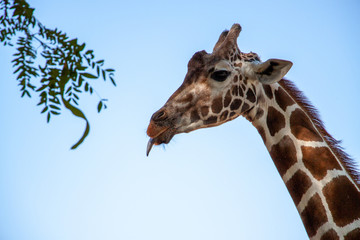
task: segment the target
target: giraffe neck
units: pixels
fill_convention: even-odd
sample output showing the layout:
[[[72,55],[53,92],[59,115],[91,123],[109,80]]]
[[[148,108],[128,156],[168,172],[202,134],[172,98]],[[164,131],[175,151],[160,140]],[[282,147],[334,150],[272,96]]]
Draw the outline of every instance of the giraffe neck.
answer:
[[[338,148],[337,143],[323,128],[321,122],[314,115],[313,108],[298,100],[304,97],[295,89],[286,80],[282,80],[280,84],[260,85],[256,87],[256,92],[258,101],[256,106],[245,116],[258,130],[297,208],[310,239],[360,239],[360,192],[355,171],[350,165],[350,159]]]

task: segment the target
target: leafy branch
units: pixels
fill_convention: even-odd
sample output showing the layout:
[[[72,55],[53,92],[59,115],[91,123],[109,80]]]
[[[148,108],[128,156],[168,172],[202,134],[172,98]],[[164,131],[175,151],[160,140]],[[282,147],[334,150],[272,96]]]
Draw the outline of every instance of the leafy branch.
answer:
[[[39,102],[37,105],[42,108],[41,113],[46,115],[47,122],[49,123],[52,116],[59,115],[64,108],[70,110],[72,114],[85,120],[86,122],[86,128],[83,135],[77,143],[72,146],[73,150],[81,144],[88,134],[90,129],[89,123],[85,115],[78,106],[81,94],[85,92],[91,95],[94,93],[99,99],[97,106],[98,112],[107,108],[106,103],[107,99],[102,98],[90,83],[101,78],[105,81],[109,80],[115,87],[114,74],[115,70],[110,68],[104,68],[104,60],[95,60],[94,50],[86,50],[85,43],[80,44],[76,38],[70,39],[67,34],[56,28],[52,29],[46,27],[33,15],[34,11],[25,0],[0,0],[0,11],[2,14],[0,17],[0,41],[5,46],[16,46],[16,52],[12,61],[17,80],[20,87],[21,97],[30,97],[36,92],[39,96]]]

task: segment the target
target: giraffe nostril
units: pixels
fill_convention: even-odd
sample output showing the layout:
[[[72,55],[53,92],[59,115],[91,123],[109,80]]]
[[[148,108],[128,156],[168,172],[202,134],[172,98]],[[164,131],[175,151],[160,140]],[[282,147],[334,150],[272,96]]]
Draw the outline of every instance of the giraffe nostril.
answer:
[[[152,116],[152,120],[155,121],[162,121],[166,119],[167,119],[167,115],[165,111],[161,110],[162,111],[159,111],[153,114],[155,115]]]

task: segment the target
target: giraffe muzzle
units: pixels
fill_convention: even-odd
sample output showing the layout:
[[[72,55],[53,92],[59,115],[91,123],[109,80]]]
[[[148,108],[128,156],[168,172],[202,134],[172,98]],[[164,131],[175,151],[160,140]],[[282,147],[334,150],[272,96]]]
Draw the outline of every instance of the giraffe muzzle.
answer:
[[[147,145],[146,155],[148,156],[154,144],[155,145],[166,144],[170,142],[170,141],[176,133],[175,129],[166,125],[159,124],[152,119],[149,125],[147,130],[147,134],[150,138]]]

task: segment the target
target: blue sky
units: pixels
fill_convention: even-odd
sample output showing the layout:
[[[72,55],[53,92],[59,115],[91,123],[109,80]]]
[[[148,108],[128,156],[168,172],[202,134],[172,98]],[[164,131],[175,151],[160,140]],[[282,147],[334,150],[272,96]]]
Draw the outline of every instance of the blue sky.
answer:
[[[291,60],[294,64],[287,76],[303,91],[320,112],[327,129],[335,138],[344,140],[342,146],[359,164],[360,156],[358,137],[360,133],[358,95],[360,87],[359,75],[360,35],[360,3],[356,1],[182,1],[175,2],[146,1],[38,1],[28,1],[36,9],[35,14],[45,25],[61,29],[93,49],[97,57],[105,59],[107,66],[115,68],[118,87],[114,88],[99,81],[94,86],[102,96],[109,99],[107,110],[97,115],[96,106],[98,99],[84,96],[80,103],[91,123],[90,135],[75,152],[68,149],[80,137],[84,128],[84,122],[65,111],[49,124],[36,106],[38,99],[21,99],[11,64],[13,49],[0,48],[0,239],[13,240],[35,240],[122,239],[127,240],[210,239],[308,239],[296,209],[256,129],[244,119],[240,118],[216,128],[206,129],[176,136],[168,146],[154,148],[148,158],[144,155],[147,142],[146,130],[150,117],[180,85],[186,73],[187,62],[195,52],[204,49],[210,52],[220,33],[237,21],[243,28],[237,43],[243,52],[257,52],[262,59],[275,58]]]

